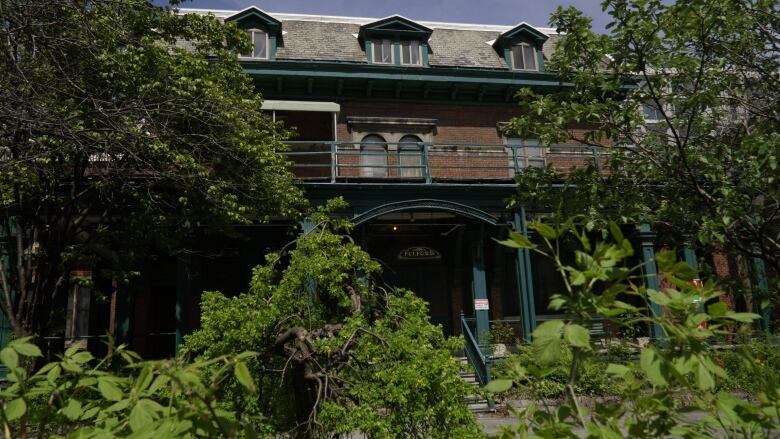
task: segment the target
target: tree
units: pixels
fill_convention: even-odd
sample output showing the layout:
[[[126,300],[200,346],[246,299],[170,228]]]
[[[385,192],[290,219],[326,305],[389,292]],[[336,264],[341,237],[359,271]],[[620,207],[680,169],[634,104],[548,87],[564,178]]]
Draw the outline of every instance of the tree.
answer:
[[[238,63],[236,53],[249,48],[246,36],[232,24],[223,24],[213,16],[178,15],[168,7],[159,7],[145,0],[45,1],[5,0],[0,3],[0,187],[0,295],[0,306],[17,336],[49,334],[54,304],[68,287],[70,271],[82,267],[102,267],[118,280],[126,280],[136,259],[153,245],[163,249],[175,249],[176,239],[196,224],[224,230],[232,224],[262,221],[272,215],[294,216],[304,202],[279,152],[286,134],[260,113],[261,100]]]
[[[601,6],[612,16],[608,34],[593,33],[589,20],[575,8],[559,8],[550,20],[564,35],[547,67],[572,87],[557,94],[540,94],[526,89],[520,95],[523,116],[514,119],[508,128],[519,136],[537,138],[547,145],[571,140],[600,148],[606,165],[600,173],[593,168],[562,175],[550,169],[529,172],[521,177],[517,203],[563,210],[563,215],[586,214],[594,227],[605,227],[606,218],[622,218],[624,222],[650,223],[679,237],[694,236],[703,244],[718,243],[727,251],[763,260],[780,273],[780,132],[780,15],[775,0],[696,0],[673,3],[650,0],[606,0]],[[572,126],[589,126],[587,133]]]
[[[258,395],[246,395],[238,382],[227,385],[231,410],[247,410],[269,419],[277,433],[289,433],[297,437],[327,437],[359,431],[371,437],[458,438],[481,437],[479,427],[464,403],[469,387],[458,376],[459,366],[451,353],[463,347],[459,340],[445,338],[440,327],[430,324],[426,303],[410,292],[383,287],[374,280],[380,265],[343,233],[351,227],[345,221],[329,219],[324,213],[343,204],[336,200],[313,215],[314,229],[299,238],[285,251],[268,255],[266,264],[255,268],[249,292],[230,298],[216,292],[203,294],[201,328],[185,338],[184,352],[204,358],[222,357],[248,349],[258,353],[256,362],[248,362],[259,389]]]

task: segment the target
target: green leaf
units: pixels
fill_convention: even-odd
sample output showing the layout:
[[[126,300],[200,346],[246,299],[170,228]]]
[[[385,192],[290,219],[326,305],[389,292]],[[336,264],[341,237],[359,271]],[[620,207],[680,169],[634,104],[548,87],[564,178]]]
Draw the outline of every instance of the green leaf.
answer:
[[[554,239],[558,236],[554,228],[548,225],[541,222],[535,222],[529,226],[529,227],[535,230],[543,237],[549,239]]]
[[[18,356],[15,350],[13,350],[10,346],[0,350],[0,361],[4,365],[9,369],[15,369],[18,365]]]
[[[484,388],[487,391],[494,394],[504,392],[510,389],[513,384],[512,380],[506,379],[495,379],[486,384]]]
[[[98,388],[100,392],[104,398],[110,401],[118,401],[123,398],[123,393],[121,389],[113,382],[107,379],[100,377],[102,378],[98,378]]]
[[[655,348],[651,347],[643,350],[640,356],[640,367],[645,373],[647,377],[654,385],[663,386],[667,385],[668,383],[664,374],[665,369],[662,363],[663,359]]]
[[[565,324],[563,320],[550,320],[544,322],[538,326],[533,332],[533,337],[536,338],[555,337],[555,338],[559,337],[562,329]]]
[[[627,376],[631,371],[631,369],[625,365],[610,363],[606,369],[606,373],[612,375],[616,376],[623,377]]]
[[[69,419],[69,420],[74,421],[80,418],[83,413],[82,409],[82,405],[79,401],[72,399],[68,399],[66,405],[61,409],[61,413]]]
[[[245,363],[243,362],[237,362],[234,368],[234,373],[238,381],[246,388],[254,394],[257,390],[255,383]]]
[[[625,239],[620,228],[615,222],[610,220],[609,225],[610,231],[613,237],[616,242],[620,242],[624,240]]]
[[[26,413],[27,407],[25,401],[21,398],[17,398],[7,403],[5,410],[5,415],[6,419],[10,422],[21,417]]]
[[[723,302],[717,302],[712,304],[707,307],[709,314],[713,317],[723,317],[728,313],[729,309],[727,305]]]
[[[745,323],[749,323],[761,318],[760,314],[750,313],[743,312],[741,313],[727,313],[725,317],[736,321]]]
[[[13,349],[19,354],[24,356],[31,357],[41,357],[42,353],[38,347],[30,343],[16,343],[12,345]]]
[[[564,338],[570,345],[581,348],[588,349],[590,348],[590,332],[585,328],[579,325],[572,324],[565,327],[564,332]]]
[[[133,431],[138,431],[146,425],[154,420],[153,412],[147,404],[142,404],[140,400],[132,410],[129,417],[129,422],[130,426]]]

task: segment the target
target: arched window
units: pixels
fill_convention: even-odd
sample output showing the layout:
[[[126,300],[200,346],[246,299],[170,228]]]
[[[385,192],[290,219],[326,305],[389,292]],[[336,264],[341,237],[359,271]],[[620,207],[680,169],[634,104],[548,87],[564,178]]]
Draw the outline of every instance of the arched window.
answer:
[[[400,140],[398,146],[400,173],[400,177],[422,177],[422,140],[418,137],[414,135],[405,135]]]
[[[387,177],[387,146],[384,138],[375,134],[371,134],[364,137],[361,142],[360,157],[360,175],[364,177]]]

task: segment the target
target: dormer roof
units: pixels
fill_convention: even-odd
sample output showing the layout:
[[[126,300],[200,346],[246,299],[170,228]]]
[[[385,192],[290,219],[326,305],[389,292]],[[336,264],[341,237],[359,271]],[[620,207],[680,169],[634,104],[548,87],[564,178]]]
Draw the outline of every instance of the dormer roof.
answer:
[[[385,36],[397,36],[420,39],[426,42],[434,30],[400,15],[395,15],[380,19],[376,21],[362,25],[359,30],[358,37],[362,39]]]
[[[494,45],[495,47],[509,45],[519,42],[526,42],[533,43],[540,48],[547,40],[548,36],[526,22],[522,22],[508,31],[504,32],[495,40]]]
[[[279,35],[283,23],[255,6],[251,6],[225,18],[225,21],[235,22],[241,29],[261,28],[266,29],[270,35]]]

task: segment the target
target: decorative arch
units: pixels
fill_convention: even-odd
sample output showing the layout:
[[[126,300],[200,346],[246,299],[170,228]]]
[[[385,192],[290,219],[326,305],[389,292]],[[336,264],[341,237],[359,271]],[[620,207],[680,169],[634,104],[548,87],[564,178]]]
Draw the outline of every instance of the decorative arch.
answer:
[[[480,209],[470,206],[450,201],[431,199],[421,199],[417,200],[411,200],[389,203],[373,208],[356,216],[352,220],[353,224],[359,225],[386,214],[402,211],[420,209],[450,212],[470,218],[482,221],[491,225],[499,225],[500,222],[498,218]]]

